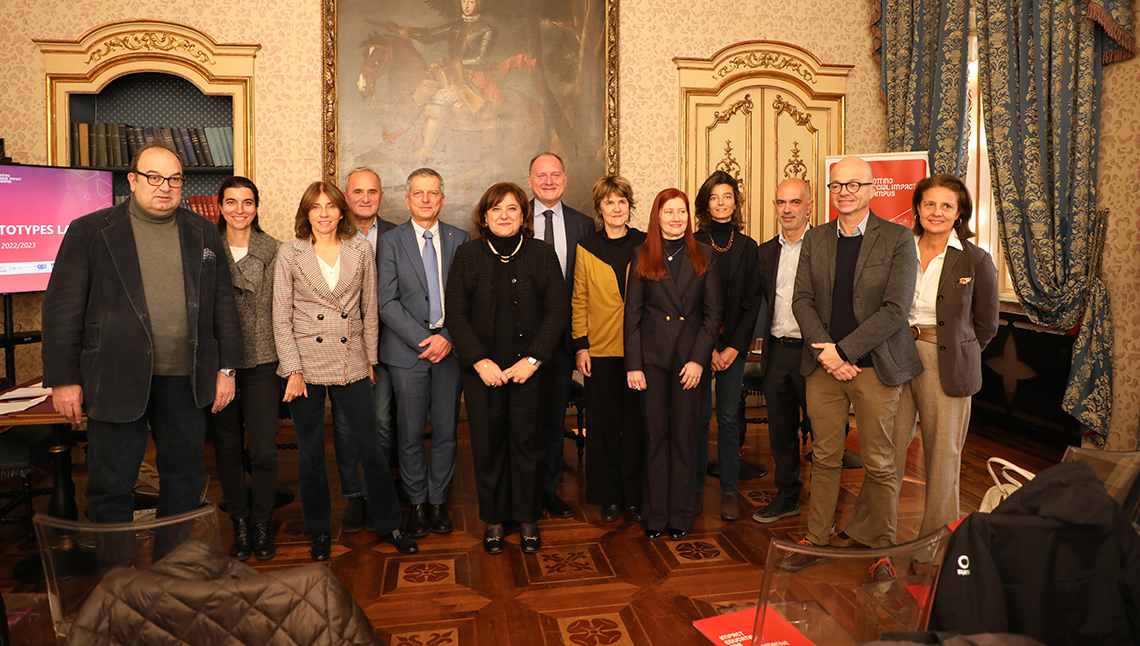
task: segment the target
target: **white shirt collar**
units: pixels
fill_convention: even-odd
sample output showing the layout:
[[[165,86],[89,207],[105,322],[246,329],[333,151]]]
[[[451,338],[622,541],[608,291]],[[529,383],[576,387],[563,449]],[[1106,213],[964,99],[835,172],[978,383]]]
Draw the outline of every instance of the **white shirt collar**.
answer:
[[[553,210],[554,218],[563,218],[563,203],[560,201],[551,207],[547,207],[536,198],[531,201],[534,209],[534,216],[536,220],[542,216],[546,210]]]
[[[422,240],[425,231],[432,231],[433,239],[439,236],[439,220],[438,217],[433,225],[430,229],[425,229],[419,225],[414,219],[408,219],[414,228],[417,240]]]
[[[785,235],[785,232],[781,229],[778,235],[779,243],[782,247],[796,244],[802,241],[806,235],[807,231],[812,228],[809,222],[804,231],[801,235],[799,239],[794,243],[788,240]]]
[[[947,247],[952,247],[960,251],[964,250],[963,245],[955,229],[951,229],[950,236],[947,243]],[[922,236],[916,235],[915,239],[916,249]]]

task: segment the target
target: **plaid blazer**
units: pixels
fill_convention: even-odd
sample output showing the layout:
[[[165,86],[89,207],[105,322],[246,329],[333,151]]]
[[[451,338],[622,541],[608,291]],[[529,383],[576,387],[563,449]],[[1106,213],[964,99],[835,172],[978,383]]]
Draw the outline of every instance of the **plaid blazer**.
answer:
[[[274,336],[280,363],[278,373],[282,378],[301,371],[306,383],[321,385],[343,385],[367,377],[369,366],[376,363],[379,326],[376,293],[376,268],[373,251],[368,241],[354,238],[342,241],[339,279],[335,289],[330,290],[319,265],[317,254],[309,240],[296,240],[282,244],[278,252],[274,284],[273,313]]]

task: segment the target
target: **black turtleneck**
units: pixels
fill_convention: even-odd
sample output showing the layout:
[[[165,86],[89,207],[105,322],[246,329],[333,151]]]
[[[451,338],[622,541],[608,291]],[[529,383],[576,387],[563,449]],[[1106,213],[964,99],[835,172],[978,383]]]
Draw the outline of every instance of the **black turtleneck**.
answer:
[[[685,256],[685,237],[683,237],[673,240],[663,239],[663,246],[666,257],[666,263],[668,267],[669,274],[675,284],[678,278],[680,268]]]
[[[488,230],[486,233],[488,241],[498,254],[504,256],[508,256],[512,254],[518,246],[522,235],[521,229],[512,236],[504,237],[496,235]]]
[[[726,260],[731,248],[730,244],[734,241],[734,233],[736,228],[731,221],[727,222],[712,221],[708,229],[718,255],[718,265],[722,294],[727,293],[730,276],[730,263]],[[718,251],[722,248],[726,251]]]

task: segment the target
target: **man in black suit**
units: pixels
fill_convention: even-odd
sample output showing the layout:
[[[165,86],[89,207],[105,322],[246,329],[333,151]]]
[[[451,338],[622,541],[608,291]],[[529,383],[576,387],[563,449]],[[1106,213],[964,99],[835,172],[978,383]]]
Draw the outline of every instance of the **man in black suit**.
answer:
[[[576,248],[580,240],[594,232],[596,228],[592,219],[561,202],[567,183],[567,177],[562,159],[554,153],[545,152],[531,160],[527,181],[534,195],[533,204],[535,239],[545,241],[554,247],[567,282],[567,300],[573,290],[573,283]],[[549,432],[549,445],[543,472],[540,477],[543,507],[555,517],[568,518],[573,514],[570,506],[556,494],[562,475],[565,418],[574,367],[574,354],[571,348],[570,320],[568,314],[563,343],[557,348],[551,360],[553,386],[550,411],[546,422]]]
[[[158,470],[162,479],[157,512],[160,518],[197,509],[207,476],[202,462],[207,406],[215,413],[230,403],[235,395],[235,369],[245,364],[242,334],[222,237],[210,221],[179,207],[184,176],[178,157],[163,143],[151,143],[136,154],[127,177],[132,194],[127,202],[76,219],[64,236],[43,302],[43,384],[52,388],[54,410],[75,424],[88,415],[88,513],[93,522],[131,522],[134,510],[133,490],[150,435],[154,437]]]
[[[360,474],[360,460],[355,441],[347,430],[350,426],[347,420],[340,419],[341,414],[334,404],[333,415],[338,422],[334,426],[334,447],[341,484],[342,495],[349,500],[342,521],[342,530],[346,533],[359,533],[369,521]],[[377,217],[383,194],[381,181],[376,172],[367,167],[358,167],[349,173],[346,179],[344,194],[349,207],[349,216],[357,228],[357,237],[367,240],[371,245],[375,255],[380,237],[397,225]],[[391,463],[395,432],[392,409],[393,393],[390,375],[386,366],[374,357],[374,390],[376,431],[380,438],[382,451]]]
[[[778,185],[774,202],[780,233],[760,246],[758,254],[762,288],[767,303],[761,364],[762,385],[767,397],[769,437],[774,464],[774,479],[778,490],[776,498],[765,507],[754,512],[753,519],[762,524],[801,514],[799,495],[801,491],[799,442],[800,412],[805,404],[805,379],[801,372],[803,342],[799,326],[791,309],[802,241],[813,205],[810,189],[804,181],[793,177]]]

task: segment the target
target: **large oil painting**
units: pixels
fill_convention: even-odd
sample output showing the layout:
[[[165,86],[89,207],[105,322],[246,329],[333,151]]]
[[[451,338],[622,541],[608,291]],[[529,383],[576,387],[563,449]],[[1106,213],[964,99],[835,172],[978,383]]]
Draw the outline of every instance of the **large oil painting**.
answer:
[[[407,218],[402,182],[412,170],[427,166],[444,176],[446,200],[442,218],[470,230],[470,212],[484,190],[496,181],[512,181],[524,186],[531,157],[548,149],[563,157],[570,183],[563,201],[584,212],[593,213],[589,192],[596,178],[617,170],[617,0],[323,0],[323,52],[324,174],[341,185],[350,169],[367,165],[378,172],[386,189],[380,215],[397,223]]]

